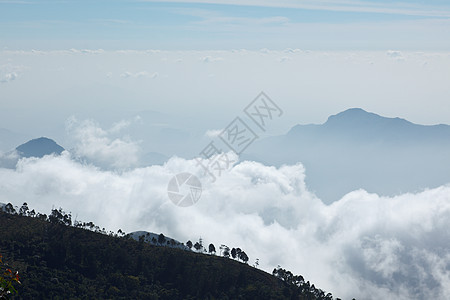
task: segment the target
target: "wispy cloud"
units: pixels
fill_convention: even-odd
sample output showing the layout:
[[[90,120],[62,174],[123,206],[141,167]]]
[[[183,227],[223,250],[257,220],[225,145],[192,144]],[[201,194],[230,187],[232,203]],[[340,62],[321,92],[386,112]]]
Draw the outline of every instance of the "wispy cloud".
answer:
[[[33,4],[36,2],[29,1],[13,0],[0,0],[0,4]]]
[[[1,76],[0,79],[0,83],[6,83],[14,80],[18,77],[17,73],[13,72],[12,73],[8,73]]]
[[[254,25],[259,26],[266,25],[283,24],[289,22],[289,18],[281,16],[277,16],[260,18],[241,17],[219,16],[204,16],[203,15],[204,19],[194,23],[197,24],[229,24],[250,25]]]
[[[213,138],[218,137],[223,130],[217,130],[211,129],[213,130],[207,130],[205,134],[205,136],[209,138]]]
[[[6,63],[8,64],[0,65],[0,83],[7,83],[15,80],[20,76],[21,72],[25,69],[23,66],[17,65],[13,65],[10,63]]]
[[[440,17],[450,17],[450,6],[415,5],[406,3],[380,3],[369,1],[323,0],[312,1],[312,0],[299,1],[293,0],[283,0],[279,1],[271,0],[200,0],[168,0],[164,1],[152,0],[142,0],[142,2],[161,2],[207,4],[218,4],[225,5],[248,6],[272,7],[285,8],[293,8],[315,10],[350,12],[377,13],[417,16]]]
[[[223,58],[221,57],[213,57],[208,55],[208,56],[201,57],[200,60],[205,63],[215,62],[222,61],[223,61]]]
[[[139,78],[144,77],[157,78],[159,75],[158,71],[151,74],[147,71],[140,71],[135,73],[127,71],[120,75],[120,77],[125,78]]]

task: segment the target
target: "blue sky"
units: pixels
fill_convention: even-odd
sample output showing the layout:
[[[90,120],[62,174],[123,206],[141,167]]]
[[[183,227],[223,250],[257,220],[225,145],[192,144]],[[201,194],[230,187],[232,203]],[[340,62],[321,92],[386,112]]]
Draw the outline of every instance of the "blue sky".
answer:
[[[257,1],[251,0],[235,1],[213,0],[187,1],[128,1],[124,0],[94,1],[28,1],[0,0],[0,44],[2,49],[57,49],[80,48],[129,49],[165,49],[172,50],[236,49],[240,48],[255,49],[265,48],[276,49],[294,48],[339,50],[343,49],[380,50],[395,48],[407,50],[450,50],[450,4],[446,1],[406,1],[402,2],[335,0],[323,1],[293,0],[275,1],[269,0]]]

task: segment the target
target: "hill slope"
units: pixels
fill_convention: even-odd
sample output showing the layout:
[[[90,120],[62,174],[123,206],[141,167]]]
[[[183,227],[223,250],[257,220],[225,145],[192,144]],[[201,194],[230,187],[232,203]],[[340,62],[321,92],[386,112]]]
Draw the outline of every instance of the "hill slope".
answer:
[[[201,254],[174,248],[155,246],[129,239],[110,236],[86,230],[48,222],[43,220],[42,216],[33,218],[0,212],[0,252],[10,265],[20,271],[22,284],[19,289],[20,297],[26,299],[66,299],[81,298],[98,299],[102,298],[129,299],[330,299],[331,296],[319,298],[314,295],[318,290],[313,288],[306,292],[265,272],[236,261],[222,257]]]

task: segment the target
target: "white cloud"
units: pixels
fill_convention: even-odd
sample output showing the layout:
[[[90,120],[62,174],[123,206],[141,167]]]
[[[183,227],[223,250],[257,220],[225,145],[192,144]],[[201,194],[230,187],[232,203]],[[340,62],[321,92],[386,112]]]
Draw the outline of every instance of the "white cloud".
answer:
[[[210,138],[214,138],[218,136],[219,136],[219,134],[224,130],[207,130],[205,134],[206,137]]]
[[[159,75],[158,71],[151,74],[147,71],[141,71],[133,73],[134,72],[124,71],[120,76],[120,77],[125,78],[136,78],[149,77],[153,79],[158,77]]]
[[[303,51],[300,49],[296,49],[288,48],[283,51],[286,53],[298,53]]]
[[[105,53],[105,50],[101,49],[76,49],[72,48],[72,49],[68,50],[73,53],[90,54],[101,54]],[[35,49],[34,51],[36,51]]]
[[[8,59],[7,58],[7,63],[2,65],[0,65],[0,83],[7,83],[15,80],[20,77],[24,70],[29,69],[22,65],[17,65],[10,63],[14,60]],[[0,58],[2,58],[1,56],[0,54]]]
[[[20,156],[19,155],[15,149],[14,151],[12,151],[5,153],[0,152],[0,168],[4,167],[5,168],[15,168],[16,164],[18,161]]]
[[[404,61],[405,59],[405,58],[402,52],[400,51],[392,50],[388,50],[386,53],[386,55],[396,60],[400,61]]]
[[[126,128],[130,126],[131,122],[132,121],[125,120],[121,120],[121,121],[114,123],[110,129],[109,130],[110,133],[117,133]]]
[[[146,71],[140,71],[142,72],[138,72],[133,75],[136,77],[145,77],[149,75],[150,74]]]
[[[183,241],[201,236],[205,241],[242,248],[250,255],[250,262],[260,258],[261,267],[270,272],[277,264],[303,275],[313,283],[341,298],[374,299],[444,299],[450,291],[449,249],[450,203],[450,186],[445,186],[415,194],[408,194],[387,198],[360,190],[352,192],[328,207],[308,191],[305,183],[305,171],[300,164],[275,168],[252,162],[239,163],[212,183],[195,162],[174,157],[164,165],[139,168],[121,172],[102,171],[93,166],[79,163],[66,152],[62,156],[20,160],[17,170],[0,169],[0,188],[3,200],[18,205],[25,201],[32,207],[47,213],[53,205],[62,207],[79,218],[113,230],[121,228],[127,231],[142,230],[161,232]],[[196,174],[203,184],[202,198],[195,206],[180,208],[172,204],[167,197],[167,184],[174,174],[187,171]],[[84,139],[103,139],[108,133],[89,123],[81,122]],[[97,143],[85,143],[96,153]]]
[[[119,169],[132,167],[138,165],[140,149],[137,142],[133,141],[128,137],[121,137],[117,136],[122,129],[130,125],[130,121],[122,121],[113,125],[111,129],[107,130],[102,129],[98,124],[91,120],[79,121],[73,117],[67,121],[67,128],[69,135],[74,141],[75,145],[75,154],[93,163],[98,166],[105,168],[113,167]]]
[[[224,59],[221,57],[214,57],[207,55],[209,56],[205,56],[199,59],[201,60],[201,61],[205,63],[216,62],[221,61]]]
[[[134,75],[130,72],[127,71],[125,72],[120,75],[120,77],[127,78],[131,77]]]
[[[281,57],[277,60],[282,63],[284,62],[287,62],[292,60],[292,58],[287,56],[282,56],[284,57]]]
[[[6,83],[14,80],[18,77],[17,73],[13,72],[12,73],[8,73],[1,76],[0,79],[0,83]]]

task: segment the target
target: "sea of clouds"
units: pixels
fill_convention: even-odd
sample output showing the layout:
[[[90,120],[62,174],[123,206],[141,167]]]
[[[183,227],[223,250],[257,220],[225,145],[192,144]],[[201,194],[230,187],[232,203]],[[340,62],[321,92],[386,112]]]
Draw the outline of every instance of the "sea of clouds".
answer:
[[[269,272],[278,265],[304,276],[318,287],[346,299],[445,299],[450,293],[450,185],[411,194],[399,195],[391,198],[370,194],[363,190],[353,191],[331,205],[326,205],[311,192],[305,184],[305,178],[308,174],[301,163],[277,168],[249,161],[236,164],[214,182],[197,165],[196,161],[173,157],[163,166],[135,167],[139,144],[125,138],[112,137],[126,123],[118,123],[110,130],[102,130],[95,122],[70,119],[66,128],[74,140],[75,147],[59,156],[49,156],[19,160],[15,169],[0,168],[0,202],[13,204],[19,206],[24,202],[38,211],[48,213],[54,207],[70,212],[77,220],[90,221],[109,230],[121,229],[127,232],[144,230],[167,235],[183,242],[202,238],[206,244],[213,243],[218,247],[223,244],[244,249],[250,258],[250,265],[259,257],[261,268]],[[202,181],[203,192],[201,198],[195,205],[185,208],[174,205],[168,198],[167,185],[171,178],[181,172],[192,172]],[[114,168],[103,168],[108,164]]]

